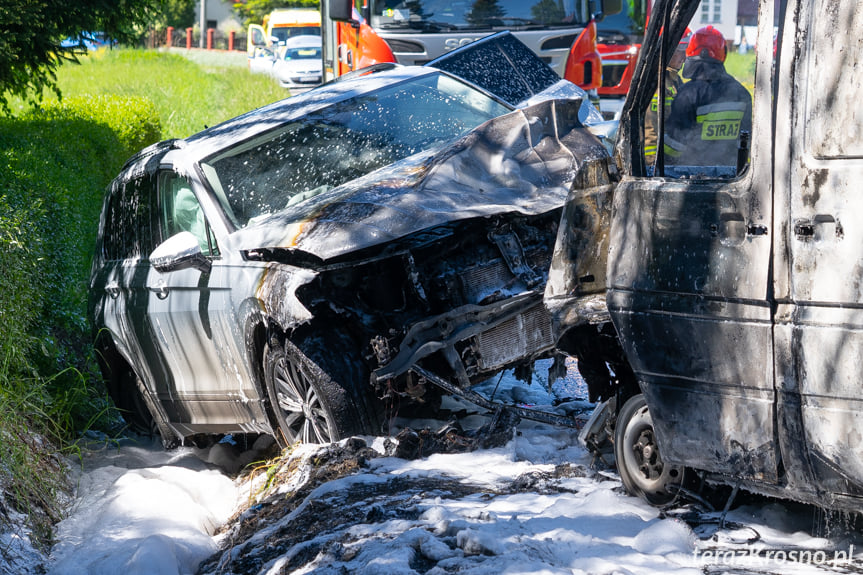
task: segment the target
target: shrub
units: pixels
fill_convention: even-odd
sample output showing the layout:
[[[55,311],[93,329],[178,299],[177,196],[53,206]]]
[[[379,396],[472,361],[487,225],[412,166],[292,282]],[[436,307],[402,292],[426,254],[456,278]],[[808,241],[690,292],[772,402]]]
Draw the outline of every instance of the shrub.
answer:
[[[4,327],[0,339],[0,484],[8,501],[29,515],[37,537],[45,542],[59,513],[55,495],[63,476],[51,454],[53,442],[62,443],[106,413],[109,404],[105,392],[94,385],[90,332],[86,318],[88,274],[105,187],[131,154],[160,138],[160,126],[154,106],[145,99],[113,96],[79,97],[53,103],[15,119],[0,118],[0,291],[0,324]]]
[[[33,368],[45,378],[51,378],[59,391],[68,381],[55,375],[70,368],[87,371],[90,337],[86,316],[88,274],[104,189],[131,153],[159,139],[160,127],[154,107],[144,99],[102,95],[95,97],[75,97],[29,112],[16,119],[0,119],[0,260],[2,266],[0,316],[7,337],[0,341],[1,357],[15,357],[10,372],[30,377]],[[89,419],[85,404],[79,417]]]

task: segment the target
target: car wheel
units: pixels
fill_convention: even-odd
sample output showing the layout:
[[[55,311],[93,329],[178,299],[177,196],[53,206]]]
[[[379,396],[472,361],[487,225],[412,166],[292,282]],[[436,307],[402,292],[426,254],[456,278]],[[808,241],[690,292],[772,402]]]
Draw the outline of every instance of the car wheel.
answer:
[[[640,497],[652,505],[660,506],[671,502],[678,494],[672,487],[681,485],[684,474],[684,467],[669,465],[663,461],[656,441],[652,419],[643,395],[639,394],[628,400],[618,414],[615,431],[615,444],[614,448],[617,467],[624,486],[630,494]]]
[[[268,344],[264,354],[264,374],[268,397],[278,429],[276,438],[284,447],[298,442],[319,444],[333,442],[352,435],[373,433],[371,412],[365,405],[370,387],[367,382],[362,387],[364,368],[352,354],[343,354],[342,349],[337,352],[322,339],[304,340],[302,349],[289,340],[281,344],[275,341]]]
[[[116,406],[120,411],[129,428],[140,434],[154,436],[158,435],[158,429],[143,396],[143,383],[130,367],[126,366],[118,376],[109,380],[108,390]]]

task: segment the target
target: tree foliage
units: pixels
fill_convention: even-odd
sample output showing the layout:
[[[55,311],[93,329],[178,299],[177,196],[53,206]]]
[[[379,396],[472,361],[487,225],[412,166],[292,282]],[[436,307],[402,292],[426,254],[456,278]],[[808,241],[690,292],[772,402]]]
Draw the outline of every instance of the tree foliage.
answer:
[[[467,14],[466,19],[469,23],[480,26],[484,26],[495,23],[506,16],[506,11],[500,6],[498,0],[475,0],[469,14]]]
[[[169,26],[179,29],[183,29],[194,26],[196,22],[196,7],[200,2],[200,0],[163,0],[163,4],[161,12],[151,24],[156,29],[162,30]]]
[[[244,20],[246,24],[252,23],[256,24],[260,24],[265,16],[275,9],[286,8],[308,8],[319,9],[320,5],[319,0],[246,0],[245,4],[237,3],[234,6],[234,10],[240,18]]]
[[[8,98],[18,96],[36,103],[41,101],[43,91],[49,89],[59,94],[56,84],[56,71],[63,61],[77,61],[77,57],[85,52],[83,45],[63,47],[60,42],[68,38],[79,38],[82,34],[99,32],[112,39],[122,42],[134,40],[139,36],[143,25],[150,23],[161,11],[165,0],[33,0],[0,0],[0,63],[0,107],[8,111]]]

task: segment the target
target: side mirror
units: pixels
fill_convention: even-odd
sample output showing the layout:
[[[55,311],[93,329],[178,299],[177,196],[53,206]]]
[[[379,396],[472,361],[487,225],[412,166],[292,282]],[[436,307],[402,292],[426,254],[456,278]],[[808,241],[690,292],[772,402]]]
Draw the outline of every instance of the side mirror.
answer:
[[[331,20],[341,22],[353,22],[353,0],[324,0],[329,2],[329,14]]]
[[[210,272],[212,265],[211,261],[203,255],[197,239],[192,233],[185,231],[170,237],[155,248],[149,257],[151,265],[158,271],[164,273],[192,268],[196,269],[206,274]]]
[[[600,4],[601,6],[601,11],[603,15],[608,16],[616,14],[621,13],[623,9],[623,4],[622,0],[601,0]]]

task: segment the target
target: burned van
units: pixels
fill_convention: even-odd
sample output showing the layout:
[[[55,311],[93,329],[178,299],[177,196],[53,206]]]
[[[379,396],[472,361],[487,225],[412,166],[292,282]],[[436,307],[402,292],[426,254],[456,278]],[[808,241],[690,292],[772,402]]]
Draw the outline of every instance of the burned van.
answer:
[[[763,493],[842,509],[863,510],[863,402],[859,377],[863,348],[863,198],[853,184],[863,174],[863,114],[858,102],[863,76],[863,4],[843,1],[759,1],[757,27],[745,27],[754,70],[747,88],[752,96],[752,126],[733,134],[737,152],[724,162],[683,164],[668,150],[675,105],[657,107],[658,142],[649,142],[645,131],[655,94],[667,94],[667,67],[685,30],[701,27],[697,0],[662,0],[655,4],[641,58],[621,119],[614,163],[595,163],[594,172],[568,199],[545,296],[560,331],[560,346],[585,360],[593,394],[614,426],[611,436],[621,477],[629,491],[657,504],[669,499],[689,468],[707,479]],[[597,419],[585,436],[595,444],[610,428]],[[607,369],[611,357],[618,369]]]

